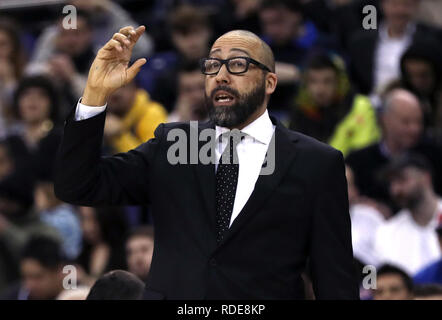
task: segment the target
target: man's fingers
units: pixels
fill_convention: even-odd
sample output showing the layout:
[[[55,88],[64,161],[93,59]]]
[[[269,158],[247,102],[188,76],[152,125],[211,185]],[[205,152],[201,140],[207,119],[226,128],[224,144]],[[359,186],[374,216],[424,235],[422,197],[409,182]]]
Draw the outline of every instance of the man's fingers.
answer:
[[[127,69],[127,83],[134,79],[140,69],[147,61],[145,58],[141,58],[134,62],[131,67]]]
[[[136,29],[135,29],[131,26],[126,26],[128,27],[121,28],[118,33],[123,35],[127,37],[128,41],[129,40],[131,45],[135,45],[135,44],[143,33],[144,33],[145,29],[145,26],[140,26]]]
[[[115,33],[112,39],[119,41],[123,47],[124,46],[129,47],[131,43],[131,42],[128,37],[121,33]]]
[[[114,39],[110,39],[103,48],[105,50],[110,50],[108,51],[115,49],[120,52],[123,50],[122,46],[120,42]]]
[[[126,36],[130,36],[128,35],[132,33],[132,31],[136,31],[135,30],[132,26],[127,26],[122,28],[117,32],[123,34]]]
[[[129,38],[133,39],[133,42],[136,43],[140,37],[144,32],[146,28],[145,27],[143,24],[142,26],[140,26],[135,30],[135,34],[131,35],[131,37]]]

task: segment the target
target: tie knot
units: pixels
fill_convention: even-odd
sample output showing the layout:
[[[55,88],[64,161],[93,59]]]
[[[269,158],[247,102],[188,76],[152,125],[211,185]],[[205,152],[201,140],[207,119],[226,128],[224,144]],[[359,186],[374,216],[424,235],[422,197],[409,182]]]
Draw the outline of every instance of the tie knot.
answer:
[[[223,136],[227,138],[228,136],[228,143],[222,155],[221,156],[220,163],[225,164],[238,164],[238,159],[236,147],[241,141],[244,138],[245,134],[240,131],[236,129],[230,131],[223,134]]]
[[[222,134],[222,138],[225,142],[225,138],[231,146],[232,145],[236,148],[237,145],[244,139],[247,134],[237,129],[232,129],[234,130],[228,131]]]

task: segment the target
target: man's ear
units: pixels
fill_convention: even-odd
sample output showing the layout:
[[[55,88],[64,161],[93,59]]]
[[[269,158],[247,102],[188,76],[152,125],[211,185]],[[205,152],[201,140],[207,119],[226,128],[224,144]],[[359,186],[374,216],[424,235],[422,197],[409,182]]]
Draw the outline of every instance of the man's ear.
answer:
[[[268,72],[266,75],[266,85],[265,83],[266,94],[271,94],[275,91],[277,84],[277,77],[275,73]]]

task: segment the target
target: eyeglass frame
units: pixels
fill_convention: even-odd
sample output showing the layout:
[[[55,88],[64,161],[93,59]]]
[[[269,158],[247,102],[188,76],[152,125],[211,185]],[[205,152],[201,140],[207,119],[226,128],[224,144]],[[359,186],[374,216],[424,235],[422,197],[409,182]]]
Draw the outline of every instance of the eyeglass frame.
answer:
[[[252,58],[245,56],[238,56],[230,58],[226,59],[214,58],[208,57],[210,58],[204,58],[200,59],[200,64],[201,72],[205,75],[214,75],[218,74],[221,69],[223,65],[226,65],[226,68],[229,73],[232,74],[236,75],[245,73],[248,71],[250,63],[254,64],[255,65],[261,69],[268,72],[273,72],[267,66]],[[246,60],[247,62],[245,70],[241,72],[231,72],[229,68],[228,62],[234,59],[239,59],[237,58],[241,58]],[[204,66],[204,62],[208,60],[216,60],[220,62],[221,64],[218,71],[213,73],[205,73],[203,70]]]

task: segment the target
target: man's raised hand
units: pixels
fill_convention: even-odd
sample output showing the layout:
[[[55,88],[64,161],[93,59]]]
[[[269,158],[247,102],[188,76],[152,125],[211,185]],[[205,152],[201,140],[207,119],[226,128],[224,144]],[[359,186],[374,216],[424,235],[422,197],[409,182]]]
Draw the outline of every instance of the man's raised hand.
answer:
[[[130,58],[132,54],[132,50],[140,36],[144,33],[145,27],[141,26],[136,29],[130,26],[121,29],[99,50],[95,59],[90,69],[86,86],[83,96],[82,103],[89,106],[100,106],[105,104],[107,99],[114,91],[130,82],[136,75],[139,71],[142,65],[146,64],[146,59],[142,58],[137,60],[129,67]]]

